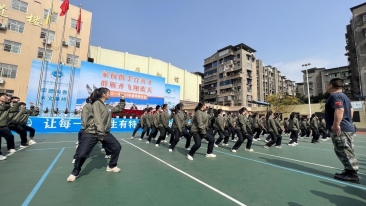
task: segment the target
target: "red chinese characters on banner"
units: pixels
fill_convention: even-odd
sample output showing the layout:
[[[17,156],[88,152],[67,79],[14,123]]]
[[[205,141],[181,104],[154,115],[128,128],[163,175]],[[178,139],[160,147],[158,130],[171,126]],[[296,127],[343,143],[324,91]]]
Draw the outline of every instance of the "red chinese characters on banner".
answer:
[[[112,89],[119,90],[123,90],[127,89],[132,92],[135,92],[151,94],[153,93],[152,88],[152,80],[141,77],[133,76],[130,75],[126,76],[125,74],[121,73],[111,72],[104,70],[103,70],[101,74],[103,78],[101,81],[100,86],[102,87],[106,87]],[[148,97],[149,96],[143,94],[129,93],[125,93],[127,97],[143,99],[147,99]],[[111,96],[118,96],[120,95],[120,91],[111,91]],[[127,81],[131,83],[130,84],[126,84],[123,82]]]

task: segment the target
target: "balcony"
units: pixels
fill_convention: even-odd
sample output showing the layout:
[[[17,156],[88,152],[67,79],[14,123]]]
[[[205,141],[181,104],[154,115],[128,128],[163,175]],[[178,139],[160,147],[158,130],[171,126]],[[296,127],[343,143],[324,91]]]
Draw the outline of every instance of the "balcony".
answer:
[[[229,79],[242,78],[243,76],[243,74],[242,73],[238,73],[234,74],[233,75],[232,73],[228,75],[227,73],[226,78],[228,81]]]
[[[234,87],[233,86],[233,84],[227,84],[229,85],[220,86],[220,89],[225,89]]]
[[[205,94],[204,99],[213,99],[217,97],[217,94],[211,94],[210,95],[206,95]]]
[[[234,95],[234,92],[224,92],[220,93],[219,97],[225,97]]]

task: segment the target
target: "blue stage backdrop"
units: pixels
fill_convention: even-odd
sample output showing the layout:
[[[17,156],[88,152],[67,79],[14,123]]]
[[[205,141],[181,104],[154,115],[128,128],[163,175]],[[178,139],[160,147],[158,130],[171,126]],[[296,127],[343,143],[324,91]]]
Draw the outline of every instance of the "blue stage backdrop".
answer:
[[[43,112],[47,107],[51,111],[54,89],[55,79],[57,72],[57,64],[45,62],[45,68],[42,83],[40,99],[40,108]],[[66,109],[67,100],[68,94],[68,90],[70,77],[71,67],[63,65],[61,64],[59,74],[57,91],[55,104],[55,108],[59,108],[61,111]],[[27,93],[27,103],[31,102],[36,103],[37,96],[42,62],[38,60],[33,60],[32,64]],[[72,90],[71,99],[71,108],[69,108],[69,112],[70,111],[75,108],[76,99],[76,95],[78,90],[78,85],[80,70],[76,68],[75,71],[74,82]]]
[[[164,102],[166,105],[167,103],[169,108],[174,108],[179,102],[180,104],[180,87],[179,85],[165,84],[165,93]]]
[[[165,91],[165,78],[140,73],[96,64],[88,62],[82,62],[80,75],[79,88],[77,95],[77,107],[82,107],[85,102],[85,100],[95,88],[104,87],[109,88],[111,92],[111,97],[110,102],[115,103],[119,101],[119,96],[121,93],[125,94],[126,102],[126,108],[130,108],[134,104],[140,109],[146,108],[147,105],[154,107],[163,104]]]
[[[57,117],[29,117],[27,125],[35,128],[37,133],[43,133],[74,132],[78,132],[81,127],[81,118]],[[111,126],[111,132],[132,132],[136,126],[140,119],[125,119],[121,118],[117,119],[112,117]],[[170,127],[173,121],[170,120]],[[142,131],[142,129],[139,130]]]

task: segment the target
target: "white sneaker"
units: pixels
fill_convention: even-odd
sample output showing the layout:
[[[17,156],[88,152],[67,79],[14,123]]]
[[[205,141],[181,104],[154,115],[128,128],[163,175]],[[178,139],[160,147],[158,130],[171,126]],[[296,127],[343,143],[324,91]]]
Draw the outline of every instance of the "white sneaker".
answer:
[[[281,149],[283,147],[279,146],[275,146],[276,148]]]
[[[159,144],[155,144],[155,147],[159,147]]]
[[[33,140],[29,140],[29,143],[27,144],[32,145],[37,143]],[[78,145],[78,142],[77,143]]]
[[[229,146],[229,144],[222,143],[222,146]]]
[[[190,151],[192,149],[190,148],[185,148],[186,151]]]
[[[174,150],[170,149],[169,148],[169,152],[172,152]]]
[[[231,152],[236,153],[237,151],[233,149],[231,149]]]
[[[259,138],[256,140],[260,141],[262,139]]]
[[[30,146],[28,145],[29,146],[22,145],[20,145],[20,149],[26,148]]]
[[[296,147],[298,144],[297,142],[292,143],[295,144]]]
[[[101,148],[101,152],[104,152],[106,150],[103,148]]]
[[[116,166],[117,167],[112,168],[111,169],[108,165],[106,171],[109,172],[115,172],[116,173],[121,171],[121,169]]]
[[[187,159],[192,160],[193,160],[193,157],[188,154],[187,157]]]
[[[296,146],[293,142],[292,144],[288,144],[288,146]]]
[[[249,149],[245,148],[245,151],[251,152],[255,152],[254,151],[253,149]]]
[[[73,165],[75,163],[75,159],[73,159],[72,162]]]
[[[211,153],[212,154],[206,154],[206,157],[216,157],[216,155]]]
[[[329,139],[325,138],[322,138],[322,141],[327,141]]]
[[[76,148],[77,149],[79,145],[77,143]]]
[[[146,144],[149,144],[149,141],[147,141]]]
[[[6,158],[6,156],[4,156],[0,155],[0,161],[7,159]]]
[[[68,178],[67,177],[67,182],[71,182],[76,181],[74,180],[78,177],[76,176],[75,176],[71,174],[70,174]]]
[[[132,136],[131,139],[132,140],[135,138]]]
[[[218,145],[214,144],[215,147],[218,147]]]
[[[267,143],[270,141],[266,140],[264,141]]]
[[[266,145],[264,145],[263,148],[268,149],[270,148]]]
[[[162,142],[167,143],[167,140],[163,140]]]
[[[105,155],[105,159],[110,159],[111,157],[111,155]]]
[[[141,137],[139,140],[140,141],[142,141]]]
[[[15,149],[11,149],[8,151],[10,154],[13,154],[17,151]]]
[[[253,139],[253,141],[259,141],[257,139]]]

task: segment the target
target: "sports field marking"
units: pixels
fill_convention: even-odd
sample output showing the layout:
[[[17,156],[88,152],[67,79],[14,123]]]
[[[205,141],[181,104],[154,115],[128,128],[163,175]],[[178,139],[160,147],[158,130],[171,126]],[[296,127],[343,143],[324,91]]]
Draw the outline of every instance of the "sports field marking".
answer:
[[[26,199],[23,203],[22,206],[28,206],[28,205],[31,201],[41,186],[48,175],[52,169],[63,152],[64,150],[64,148],[62,148],[58,155],[56,157],[46,171],[36,185]]]
[[[159,161],[173,169],[181,173],[190,178],[203,185],[214,191],[223,196],[239,205],[243,206],[247,206],[245,204],[237,200],[221,191],[215,188],[200,180],[179,169],[173,166],[157,157],[144,150],[137,146],[123,139],[122,140],[136,148],[148,155]],[[188,159],[187,161],[189,161]]]
[[[334,152],[334,150],[323,149],[319,148],[306,147],[302,146],[296,146],[294,147],[305,148],[310,149],[321,150],[330,152]],[[356,156],[366,156],[365,154],[363,154],[355,153]]]
[[[345,182],[337,181],[337,180],[310,173],[298,170],[285,167],[269,163],[244,157],[228,153],[217,150],[214,151],[216,152],[239,158],[254,162],[271,166],[298,173],[303,174],[314,177],[334,182],[352,187],[366,191],[366,187],[362,187],[354,184],[350,184]],[[201,147],[201,148],[206,149],[208,148]]]

